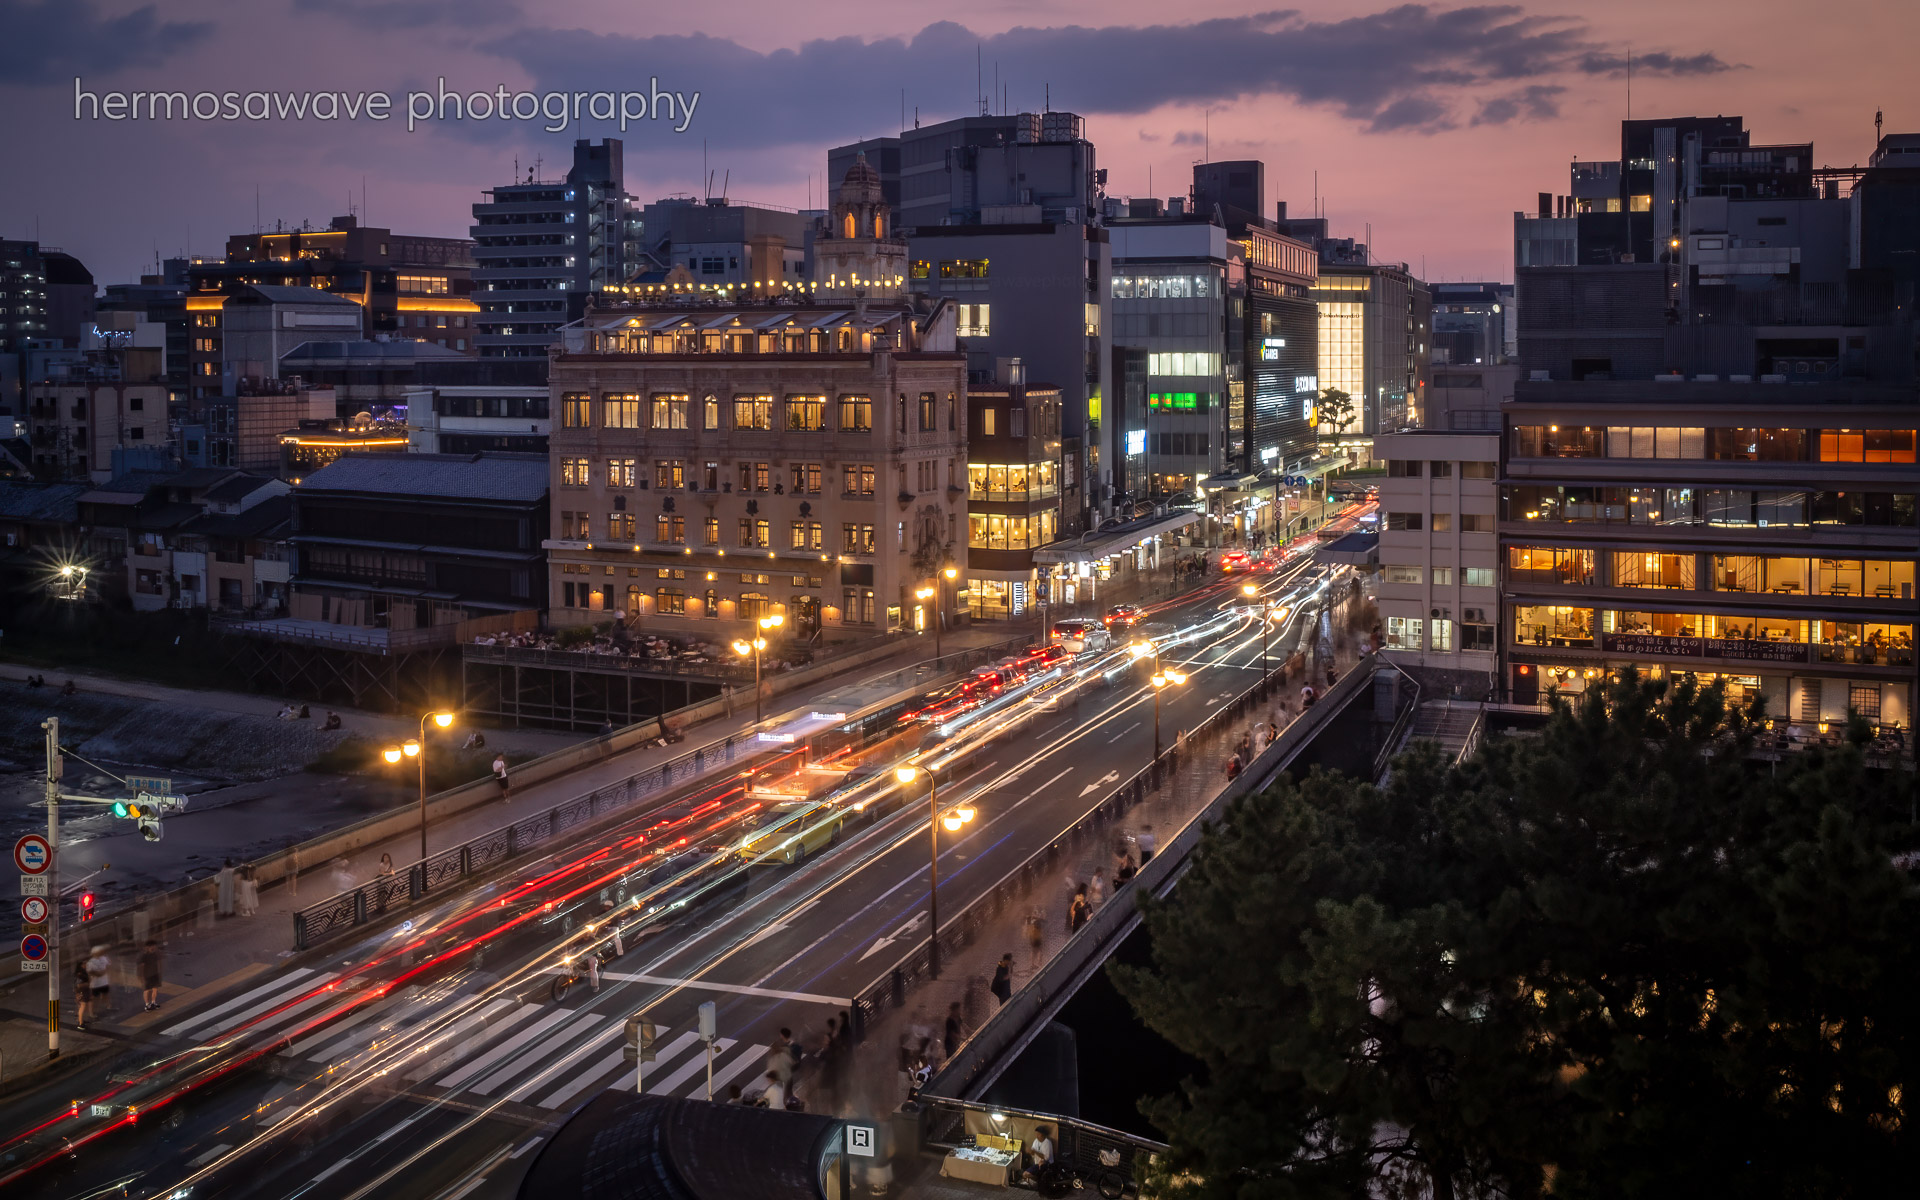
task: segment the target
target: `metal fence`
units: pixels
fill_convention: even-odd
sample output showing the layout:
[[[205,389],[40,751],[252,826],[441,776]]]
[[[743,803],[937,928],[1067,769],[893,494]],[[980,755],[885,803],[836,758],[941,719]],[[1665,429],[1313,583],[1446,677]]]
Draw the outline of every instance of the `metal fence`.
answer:
[[[414,863],[405,868],[326,898],[294,913],[294,946],[301,951],[353,928],[381,918],[460,879],[480,873],[572,829],[692,780],[757,749],[756,743],[743,736],[699,748],[562,803],[528,815]],[[1025,637],[961,652],[896,670],[863,684],[902,690],[997,659],[1028,642]]]
[[[950,957],[992,926],[1012,897],[1026,893],[1038,880],[1056,875],[1061,858],[1077,849],[1080,842],[1126,814],[1179,769],[1182,756],[1192,756],[1284,686],[1287,672],[1283,663],[1270,669],[1263,679],[1217,709],[1148,764],[1093,805],[1051,841],[1028,856],[941,925],[937,935],[942,957]],[[930,977],[930,946],[921,941],[855,997],[851,1012],[858,1036],[887,1009],[904,1005],[915,990]]]

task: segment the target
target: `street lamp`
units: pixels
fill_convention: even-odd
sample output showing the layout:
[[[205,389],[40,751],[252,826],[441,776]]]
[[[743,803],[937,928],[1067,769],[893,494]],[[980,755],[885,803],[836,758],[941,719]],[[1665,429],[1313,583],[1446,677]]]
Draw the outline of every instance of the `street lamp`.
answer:
[[[1261,596],[1259,586],[1250,582],[1243,585],[1242,590],[1243,594],[1250,598],[1261,598],[1262,653],[1262,666],[1263,680],[1268,670],[1268,639],[1272,602],[1271,598]]]
[[[939,811],[935,773],[929,769],[927,773],[929,782],[930,842],[929,885],[929,922],[928,949],[930,978],[937,978],[939,971],[939,954],[937,936],[938,832],[942,825],[950,832],[957,832],[976,817],[975,807],[964,803],[943,815]],[[920,773],[920,769],[911,764],[900,764],[895,771],[896,777],[903,786],[911,784]]]
[[[757,635],[750,641],[737,639],[732,642],[732,648],[743,657],[751,656],[754,662],[755,674],[756,725],[763,719],[763,703],[761,695],[761,655],[769,643],[764,635]],[[780,627],[784,624],[784,615],[777,613],[759,617],[756,622],[759,629],[765,631]]]
[[[1169,684],[1183,685],[1189,677],[1185,674],[1170,670],[1156,671],[1151,680],[1154,691],[1154,760],[1157,764],[1161,754],[1160,711],[1160,699],[1162,690]]]
[[[420,823],[421,857],[423,861],[428,855],[425,762],[424,748],[428,721],[443,729],[451,727],[456,715],[449,711],[429,711],[421,716],[419,723],[419,738],[408,740],[399,747],[389,747],[383,751],[383,757],[390,764],[398,764],[404,757],[417,759],[417,780]]]
[[[923,603],[934,598],[938,593],[937,587],[918,588],[914,593],[915,597]],[[936,658],[943,657],[941,646],[941,634],[938,611],[936,610],[933,615],[936,637]]]

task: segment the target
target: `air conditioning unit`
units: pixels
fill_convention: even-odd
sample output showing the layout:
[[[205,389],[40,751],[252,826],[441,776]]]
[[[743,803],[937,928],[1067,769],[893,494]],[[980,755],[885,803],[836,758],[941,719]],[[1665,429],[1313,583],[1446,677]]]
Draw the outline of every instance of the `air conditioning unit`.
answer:
[[[1451,608],[1443,607],[1430,608],[1430,617],[1437,620],[1442,619],[1451,619]]]
[[[1462,619],[1464,623],[1486,624],[1485,610],[1478,608],[1464,608]]]

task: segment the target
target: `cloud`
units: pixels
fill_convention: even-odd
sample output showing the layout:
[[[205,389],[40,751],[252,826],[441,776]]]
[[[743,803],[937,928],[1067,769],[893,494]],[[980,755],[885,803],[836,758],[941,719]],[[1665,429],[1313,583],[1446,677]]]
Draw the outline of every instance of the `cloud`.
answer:
[[[1701,76],[1742,69],[1743,65],[1727,63],[1711,52],[1688,56],[1677,56],[1662,51],[1632,55],[1631,66],[1636,73],[1659,74],[1677,76]],[[1588,74],[1624,74],[1630,62],[1625,54],[1591,53],[1582,56],[1578,65],[1580,70]]]
[[[376,27],[417,29],[436,26],[466,29],[479,25],[495,25],[521,17],[523,12],[517,0],[293,0],[293,11],[338,17],[356,24]]]
[[[1535,120],[1548,120],[1560,116],[1558,99],[1567,89],[1558,85],[1531,85],[1514,92],[1484,100],[1472,122],[1473,125],[1505,124],[1518,119]]]
[[[902,91],[923,113],[954,115],[977,111],[980,62],[990,88],[997,69],[1015,111],[1038,109],[1044,87],[1056,107],[1089,114],[1140,115],[1161,107],[1281,99],[1336,112],[1368,130],[1432,134],[1472,122],[1494,123],[1554,116],[1559,79],[1570,73],[1603,74],[1625,56],[1576,19],[1530,15],[1514,4],[1450,8],[1407,4],[1336,20],[1315,20],[1292,10],[1151,26],[1021,26],[982,36],[953,21],[938,21],[909,36],[868,40],[854,36],[821,38],[764,53],[710,34],[618,36],[575,29],[523,29],[481,41],[476,48],[515,63],[543,89],[661,88],[702,93],[693,133],[739,148],[887,133]],[[1634,55],[1635,70],[1689,76],[1733,69],[1714,55],[1658,51]],[[367,0],[299,0],[306,4],[360,4]]]
[[[126,67],[156,65],[206,39],[213,27],[209,22],[161,22],[152,3],[115,17],[102,18],[89,0],[0,0],[0,79],[0,83],[29,84],[65,83],[71,76],[104,73]]]
[[[1175,132],[1171,139],[1171,144],[1178,146],[1185,146],[1204,145],[1207,139],[1202,131],[1183,130]]]

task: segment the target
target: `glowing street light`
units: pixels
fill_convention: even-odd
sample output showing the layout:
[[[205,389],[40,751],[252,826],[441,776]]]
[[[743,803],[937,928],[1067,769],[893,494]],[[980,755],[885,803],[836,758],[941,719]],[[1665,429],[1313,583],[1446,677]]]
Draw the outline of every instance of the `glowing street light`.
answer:
[[[1169,685],[1182,685],[1186,683],[1188,675],[1172,670],[1156,671],[1152,677],[1151,682],[1154,689],[1154,760],[1157,764],[1161,754],[1160,709],[1161,692]]]
[[[419,723],[419,736],[415,739],[409,739],[400,746],[386,748],[381,754],[388,764],[398,764],[404,758],[416,759],[417,764],[417,794],[420,818],[421,859],[425,859],[428,853],[425,763],[425,731],[429,722],[441,729],[449,728],[456,718],[452,711],[429,711],[421,716]]]
[[[754,662],[755,674],[756,725],[763,719],[763,702],[761,694],[762,663],[761,654],[769,643],[764,636],[756,636],[750,641],[735,639],[732,643],[732,648],[743,657],[751,656]],[[784,624],[784,615],[777,613],[758,618],[756,624],[763,631],[777,628]]]
[[[944,814],[940,814],[937,796],[937,781],[933,772],[928,769],[930,828],[928,957],[930,977],[937,978],[939,971],[939,951],[937,939],[938,833],[942,825],[950,832],[957,832],[978,815],[973,805],[963,804]],[[896,779],[904,786],[912,784],[922,770],[909,763],[903,763],[895,768]]]

